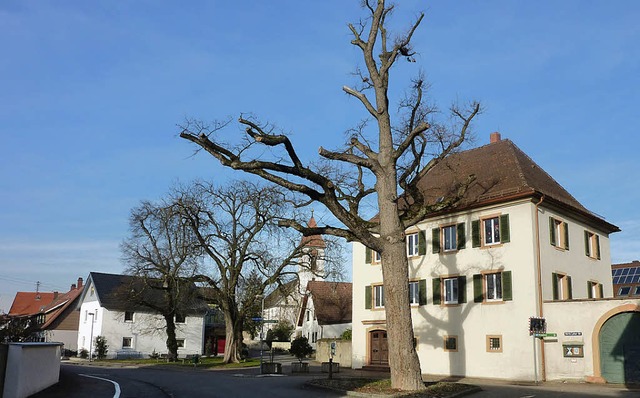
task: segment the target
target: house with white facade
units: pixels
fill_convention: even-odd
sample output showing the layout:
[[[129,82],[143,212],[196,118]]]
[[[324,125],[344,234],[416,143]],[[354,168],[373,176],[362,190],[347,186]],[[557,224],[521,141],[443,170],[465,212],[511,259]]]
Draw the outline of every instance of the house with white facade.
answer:
[[[525,380],[573,379],[604,382],[640,382],[640,299],[613,299],[609,238],[619,228],[587,209],[510,140],[502,140],[499,133],[492,133],[490,144],[451,155],[421,176],[420,187],[428,203],[439,203],[472,177],[472,182],[454,207],[433,214],[406,230],[407,255],[409,259],[410,299],[416,347],[423,374]],[[378,254],[358,243],[353,245],[353,367],[388,366],[388,346],[385,316],[383,279]],[[530,334],[531,317],[534,325],[545,326]]]
[[[80,317],[78,335],[78,350],[84,349],[88,351],[96,336],[104,336],[109,346],[107,358],[122,357],[147,357],[154,352],[161,354],[167,353],[166,342],[166,321],[161,315],[145,306],[127,298],[126,290],[147,282],[135,276],[90,272],[78,305]],[[179,357],[196,354],[203,354],[204,318],[207,308],[202,301],[201,304],[191,303],[175,318]]]
[[[301,336],[307,337],[309,344],[316,350],[316,342],[321,339],[339,339],[344,332],[352,327],[352,284],[347,282],[313,281],[308,282],[305,294],[303,298],[299,313],[297,326]]]

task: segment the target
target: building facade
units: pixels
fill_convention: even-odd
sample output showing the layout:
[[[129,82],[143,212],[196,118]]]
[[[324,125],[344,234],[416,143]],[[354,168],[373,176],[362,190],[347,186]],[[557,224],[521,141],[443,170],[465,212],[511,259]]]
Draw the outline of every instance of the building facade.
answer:
[[[607,344],[600,330],[610,317],[629,312],[630,305],[638,305],[640,301],[624,302],[613,299],[609,242],[609,234],[620,229],[585,208],[515,145],[494,133],[489,145],[452,155],[425,174],[422,187],[426,197],[434,202],[445,196],[451,187],[473,175],[474,180],[455,207],[431,216],[406,231],[407,253],[409,260],[410,298],[416,346],[423,373],[433,375],[478,377],[520,380],[574,378],[612,381],[621,379],[621,369],[640,358],[630,350],[627,360],[611,347],[601,351]],[[359,244],[353,244],[353,362],[354,368],[389,365],[384,302],[384,287],[378,254]],[[544,318],[549,336],[531,337],[529,330],[530,318]],[[632,312],[624,325],[634,324],[638,313]],[[612,334],[620,333],[627,326],[618,326]]]

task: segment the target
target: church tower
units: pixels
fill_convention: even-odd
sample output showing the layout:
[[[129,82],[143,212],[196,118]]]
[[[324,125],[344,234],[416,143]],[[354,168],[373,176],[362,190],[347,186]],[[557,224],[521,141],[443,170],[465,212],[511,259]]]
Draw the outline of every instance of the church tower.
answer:
[[[301,294],[305,293],[308,281],[314,280],[323,281],[325,278],[324,259],[326,244],[321,235],[303,236],[301,243],[303,245],[305,253],[301,260],[297,270],[299,281],[299,290]],[[313,228],[317,227],[317,223],[312,215],[308,223],[308,227]]]

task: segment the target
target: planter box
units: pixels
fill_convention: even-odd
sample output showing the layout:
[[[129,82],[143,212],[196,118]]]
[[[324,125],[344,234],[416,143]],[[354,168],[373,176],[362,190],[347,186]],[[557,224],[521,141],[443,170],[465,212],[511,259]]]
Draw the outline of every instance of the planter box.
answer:
[[[291,362],[291,369],[292,373],[309,373],[309,363],[307,362]]]
[[[262,363],[261,373],[264,374],[282,374],[282,368],[281,363],[273,362],[266,362]]]
[[[321,372],[324,373],[329,373],[329,368],[330,362],[322,362],[321,365]],[[332,365],[332,373],[339,373],[339,366],[340,364],[336,362],[333,362]]]

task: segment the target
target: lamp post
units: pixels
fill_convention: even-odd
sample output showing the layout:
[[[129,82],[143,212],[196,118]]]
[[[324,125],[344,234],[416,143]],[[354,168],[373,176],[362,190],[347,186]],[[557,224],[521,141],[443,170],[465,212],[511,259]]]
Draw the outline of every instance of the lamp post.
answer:
[[[263,374],[263,343],[264,335],[263,337],[264,329],[264,302],[265,296],[263,295],[256,295],[256,298],[260,298],[262,302],[261,305],[261,317],[260,345],[260,374]]]
[[[91,312],[93,313],[88,313],[91,317],[92,318],[91,323],[90,341],[89,358],[90,363],[92,361],[92,357],[93,337],[93,330],[95,313]]]

